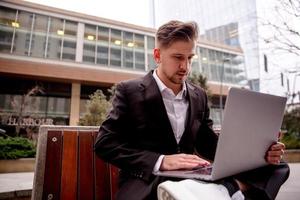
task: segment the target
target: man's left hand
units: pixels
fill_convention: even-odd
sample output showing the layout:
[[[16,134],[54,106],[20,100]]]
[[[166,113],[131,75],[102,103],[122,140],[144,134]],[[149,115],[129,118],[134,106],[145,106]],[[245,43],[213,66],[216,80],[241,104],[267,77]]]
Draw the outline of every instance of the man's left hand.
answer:
[[[266,160],[269,164],[273,164],[274,165],[279,164],[282,159],[282,157],[284,153],[285,145],[283,143],[279,142],[278,142],[274,144],[270,146],[270,147],[266,154]]]

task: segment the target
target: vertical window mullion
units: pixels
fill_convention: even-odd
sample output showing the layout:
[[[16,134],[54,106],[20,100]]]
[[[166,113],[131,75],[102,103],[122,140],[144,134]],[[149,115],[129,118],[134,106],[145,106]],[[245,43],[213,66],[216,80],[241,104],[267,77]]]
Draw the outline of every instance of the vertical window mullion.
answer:
[[[14,27],[13,31],[13,35],[12,40],[10,53],[12,54],[14,46],[14,42],[15,38],[16,27]],[[17,22],[18,18],[18,16],[19,10],[16,10],[15,22]]]
[[[148,59],[148,48],[147,37],[149,36],[144,36],[144,49],[145,63],[144,70],[147,71],[148,71],[148,64],[149,66]]]
[[[60,60],[62,60],[63,50],[64,41],[65,29],[65,24],[66,20],[64,20],[63,23],[63,33],[64,33],[61,39],[61,43],[60,56]]]
[[[121,62],[121,66],[119,67],[124,68],[123,56],[124,52],[124,31],[121,31],[121,43],[120,47],[121,51],[121,56],[120,54],[121,58],[120,56]]]
[[[97,46],[98,41],[97,43],[98,39],[98,26],[96,26],[95,42],[95,58],[94,63],[97,64],[97,56],[98,54],[97,49],[98,49]]]
[[[32,16],[32,20],[31,29],[30,35],[29,46],[28,51],[28,55],[29,57],[31,53],[32,39],[33,35],[33,31],[35,20],[35,15],[33,12]]]
[[[109,32],[108,45],[108,66],[110,66],[110,61],[111,53],[110,55],[111,49],[111,28],[109,28]]]
[[[48,48],[49,37],[50,27],[51,21],[51,17],[48,17],[47,31],[46,34],[46,41],[44,53],[44,58],[47,58]]]
[[[135,60],[136,62],[135,57],[135,45],[136,47],[135,43],[136,39],[135,41],[135,34],[133,34],[133,39],[132,37],[133,43],[134,45],[132,49],[133,55],[133,69],[136,69],[135,64]]]

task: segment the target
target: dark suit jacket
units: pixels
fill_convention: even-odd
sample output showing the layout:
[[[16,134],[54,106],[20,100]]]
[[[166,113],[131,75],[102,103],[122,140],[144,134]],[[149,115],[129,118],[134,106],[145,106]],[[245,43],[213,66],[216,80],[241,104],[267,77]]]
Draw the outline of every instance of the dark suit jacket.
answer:
[[[177,143],[162,99],[161,94],[152,74],[150,71],[147,75],[141,78],[120,83],[117,87],[112,109],[100,128],[98,136],[95,145],[95,151],[102,159],[115,165],[121,169],[120,174],[120,188],[117,199],[156,199],[156,188],[159,183],[165,180],[165,178],[159,177],[155,177],[152,173],[155,164],[161,154],[168,155],[182,152],[191,154],[196,153],[210,160],[213,160],[217,142],[217,136],[212,129],[212,122],[209,118],[209,109],[207,105],[207,95],[202,89],[188,82],[187,82],[187,90],[189,105],[186,128],[178,145]]]

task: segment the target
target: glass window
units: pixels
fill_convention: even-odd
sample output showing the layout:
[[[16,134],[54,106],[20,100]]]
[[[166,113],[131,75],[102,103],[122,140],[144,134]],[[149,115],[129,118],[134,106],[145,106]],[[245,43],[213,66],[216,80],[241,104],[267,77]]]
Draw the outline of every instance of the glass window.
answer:
[[[83,54],[83,62],[90,63],[95,63],[95,57],[96,39],[96,26],[86,24],[85,27],[84,37]]]
[[[70,109],[70,99],[68,98],[52,97],[48,97],[47,114],[48,117],[69,117]]]
[[[122,41],[121,32],[120,30],[112,29],[111,30],[111,38],[110,45],[111,43],[110,50],[110,65],[113,66],[121,66],[121,53]]]
[[[200,57],[202,69],[201,73],[209,79],[211,78],[210,76],[210,72],[208,62],[208,52],[209,50],[205,48],[201,48],[200,46]]]
[[[209,59],[210,72],[211,76],[210,79],[213,81],[220,81],[220,69],[219,65],[217,65],[216,51],[212,50],[210,50],[208,51]]]
[[[39,15],[35,14],[35,17],[33,30],[31,48],[31,55],[35,57],[44,57],[44,56],[46,45],[47,30],[48,24],[48,17],[41,15]]]
[[[31,29],[33,17],[33,14],[23,11],[19,11],[18,14],[18,19],[16,23],[16,29],[13,47],[13,52],[14,54],[23,55],[27,55],[29,54],[29,50],[31,33]]]
[[[66,20],[65,23],[64,35],[63,46],[62,59],[64,60],[68,60],[75,61],[76,49],[76,43],[77,37],[76,39],[77,31],[77,24],[79,23],[75,22]]]
[[[0,6],[0,52],[6,53],[10,53],[12,40],[13,36],[13,29],[18,25],[15,21],[16,14],[16,10]]]
[[[48,39],[47,58],[56,59],[60,60],[61,48],[64,33],[63,26],[64,21],[63,19],[53,18],[51,16],[50,24],[49,37]]]
[[[135,52],[135,67],[136,69],[145,70],[145,57],[144,40],[144,35],[139,34],[135,34],[134,36]]]
[[[153,50],[155,47],[155,41],[154,37],[148,36],[147,37],[147,52],[148,56],[147,54],[148,58],[148,69],[151,70],[149,69],[154,69],[156,68],[156,64],[153,57]]]
[[[192,59],[192,64],[191,68],[192,72],[198,73],[200,72],[199,59],[199,47],[196,47],[196,50],[195,55]]]
[[[133,33],[128,32],[124,32],[123,35],[124,44],[123,49],[124,54],[123,59],[124,66],[127,68],[133,68],[133,48],[135,45],[134,41],[133,40]]]
[[[97,64],[109,65],[108,64],[108,54],[109,36],[109,29],[105,27],[100,27],[99,25],[98,30],[97,47]]]
[[[24,116],[37,117],[44,117],[46,112],[47,97],[35,96],[31,96],[24,100],[25,101],[24,104],[25,105],[24,108],[23,114]]]

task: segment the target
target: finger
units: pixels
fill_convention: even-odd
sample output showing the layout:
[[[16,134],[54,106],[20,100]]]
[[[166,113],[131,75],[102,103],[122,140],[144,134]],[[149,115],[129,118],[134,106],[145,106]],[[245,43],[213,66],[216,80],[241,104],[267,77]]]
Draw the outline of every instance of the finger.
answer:
[[[196,155],[188,154],[182,154],[182,158],[187,162],[198,162],[208,164],[210,164],[210,162],[204,159],[203,159]]]
[[[268,151],[267,155],[270,156],[280,156],[284,154],[284,152],[281,148],[281,150],[272,151]]]
[[[285,149],[285,145],[283,143],[279,142],[275,143],[275,144],[271,146],[271,150],[276,150]]]
[[[276,157],[267,157],[267,162],[270,164],[275,164],[275,165],[280,163],[281,158],[279,157],[280,158]]]
[[[206,163],[182,163],[182,165],[180,165],[180,169],[194,169],[199,167],[206,166]]]
[[[180,160],[179,158],[179,162],[183,164],[187,163],[191,164],[202,165],[206,165],[210,164],[208,161],[201,159],[185,158],[181,158]]]

